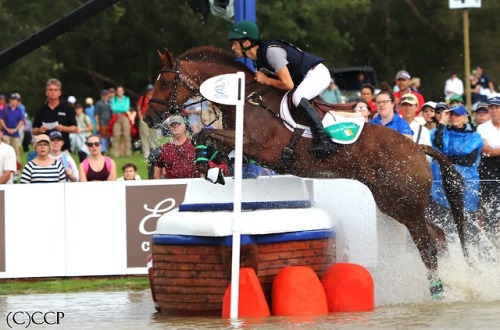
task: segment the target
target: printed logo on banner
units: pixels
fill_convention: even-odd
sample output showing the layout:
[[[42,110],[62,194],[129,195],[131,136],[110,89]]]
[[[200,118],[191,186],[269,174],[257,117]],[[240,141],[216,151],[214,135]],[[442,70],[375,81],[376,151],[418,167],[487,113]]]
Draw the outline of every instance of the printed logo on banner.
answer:
[[[151,239],[156,230],[157,221],[161,216],[177,207],[184,201],[187,184],[180,185],[142,186],[126,186],[126,193],[127,253],[127,267],[146,267],[147,256],[152,253],[151,248]]]
[[[0,191],[0,272],[5,272],[6,270],[6,250],[5,239],[6,241],[5,232],[5,191],[1,190],[3,191]]]
[[[222,79],[218,79],[215,84],[215,91],[220,94],[226,94],[228,91],[229,80],[225,78],[220,78]]]

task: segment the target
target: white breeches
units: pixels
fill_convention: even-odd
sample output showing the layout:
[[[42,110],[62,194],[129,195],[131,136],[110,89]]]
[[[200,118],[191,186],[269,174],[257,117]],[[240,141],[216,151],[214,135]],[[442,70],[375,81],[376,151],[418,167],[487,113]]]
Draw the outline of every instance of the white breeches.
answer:
[[[310,100],[322,93],[325,89],[329,86],[331,78],[330,73],[328,69],[324,64],[320,63],[313,68],[309,70],[303,80],[297,87],[292,99],[293,104],[297,107],[303,97]]]

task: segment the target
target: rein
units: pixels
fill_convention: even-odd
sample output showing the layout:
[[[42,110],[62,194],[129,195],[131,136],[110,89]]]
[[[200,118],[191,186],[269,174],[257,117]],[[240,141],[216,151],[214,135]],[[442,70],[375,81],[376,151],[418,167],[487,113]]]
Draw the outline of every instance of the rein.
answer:
[[[173,115],[180,113],[183,109],[193,104],[200,103],[204,100],[203,99],[198,102],[195,102],[190,104],[179,106],[176,105],[179,83],[184,86],[193,93],[196,94],[199,89],[199,86],[195,87],[191,84],[187,83],[185,78],[182,77],[180,73],[180,68],[179,61],[176,57],[175,62],[175,69],[162,69],[159,71],[159,75],[166,72],[169,73],[174,73],[175,77],[173,81],[174,84],[170,95],[172,95],[171,102],[167,102],[168,96],[165,100],[154,98],[150,99],[148,103],[149,105],[160,118],[163,118],[164,108],[158,110],[153,104],[160,104],[164,106]]]
[[[251,104],[256,106],[260,106],[266,110],[271,113],[272,116],[280,120],[286,125],[290,127],[294,126],[291,124],[285,119],[281,116],[279,112],[274,111],[270,106],[263,102],[262,96],[274,90],[272,87],[267,87],[263,89],[262,90],[250,93],[246,98],[247,102]]]

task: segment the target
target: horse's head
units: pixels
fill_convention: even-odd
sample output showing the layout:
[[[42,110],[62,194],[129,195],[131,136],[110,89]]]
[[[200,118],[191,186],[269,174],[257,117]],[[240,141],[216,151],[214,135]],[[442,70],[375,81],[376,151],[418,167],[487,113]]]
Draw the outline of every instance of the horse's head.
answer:
[[[155,83],[153,93],[148,105],[148,108],[144,117],[144,121],[151,127],[157,127],[167,118],[171,115],[179,114],[183,108],[183,103],[187,101],[190,97],[198,92],[199,88],[199,84],[194,76],[189,74],[189,63],[181,63],[178,59],[174,58],[172,53],[167,48],[162,52],[158,51],[159,57],[162,65]]]

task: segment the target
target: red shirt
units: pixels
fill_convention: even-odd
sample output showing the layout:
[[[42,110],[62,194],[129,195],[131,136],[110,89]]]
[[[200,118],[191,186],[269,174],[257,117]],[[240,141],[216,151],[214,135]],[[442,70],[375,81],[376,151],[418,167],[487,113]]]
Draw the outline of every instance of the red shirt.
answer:
[[[141,115],[141,117],[145,115],[146,110],[148,109],[148,105],[150,98],[148,95],[141,95],[138,101],[137,108],[139,112]]]
[[[419,115],[420,109],[425,102],[423,95],[417,92],[411,91],[410,93],[415,95],[417,97],[418,101],[417,109],[415,112],[415,116]],[[401,100],[402,96],[400,91],[398,91],[394,93],[395,101],[398,107],[398,114],[401,115],[401,111],[400,113],[399,107]]]
[[[161,149],[160,157],[154,166],[164,168],[166,173],[166,178],[199,178],[200,174],[195,167],[195,148],[192,144],[190,139],[188,139],[181,145],[177,145],[170,143],[166,143]]]

